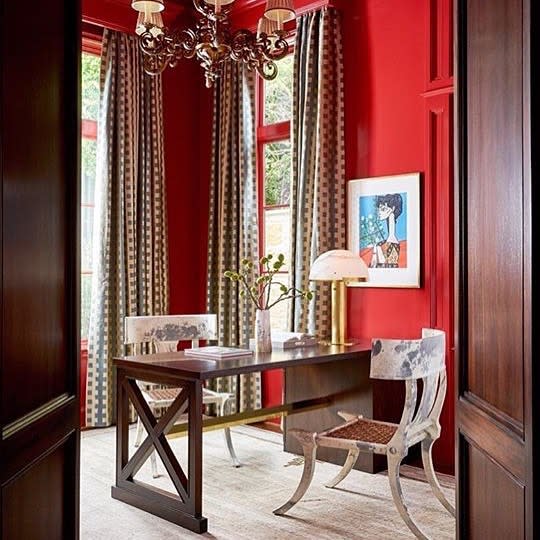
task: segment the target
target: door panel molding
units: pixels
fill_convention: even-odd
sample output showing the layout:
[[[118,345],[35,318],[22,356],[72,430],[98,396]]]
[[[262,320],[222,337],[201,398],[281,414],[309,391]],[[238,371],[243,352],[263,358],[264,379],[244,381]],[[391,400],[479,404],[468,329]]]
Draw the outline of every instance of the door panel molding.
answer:
[[[512,432],[522,440],[524,440],[524,425],[508,415],[496,408],[491,404],[475,394],[466,390],[460,398],[461,401],[467,402],[472,406],[484,412],[491,420],[502,428],[506,428]]]
[[[524,482],[526,468],[525,463],[524,441],[514,433],[499,423],[491,416],[467,400],[461,398],[458,405],[459,427],[462,435],[474,442],[478,448],[488,455],[517,479],[522,485]]]
[[[7,425],[2,430],[2,439],[5,440],[29,426],[34,422],[37,421],[58,409],[68,404],[76,399],[76,396],[65,393],[46,403],[22,417]]]

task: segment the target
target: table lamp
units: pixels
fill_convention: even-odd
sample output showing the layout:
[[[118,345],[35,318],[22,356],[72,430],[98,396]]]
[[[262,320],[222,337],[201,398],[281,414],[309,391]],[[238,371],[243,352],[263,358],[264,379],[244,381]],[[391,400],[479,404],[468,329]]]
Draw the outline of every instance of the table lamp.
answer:
[[[347,283],[357,281],[366,281],[368,277],[368,267],[362,259],[349,250],[331,250],[321,254],[312,264],[309,279],[313,281],[331,281],[331,290],[332,330],[331,345],[350,345],[351,343],[346,341],[347,315],[347,304],[346,287]]]

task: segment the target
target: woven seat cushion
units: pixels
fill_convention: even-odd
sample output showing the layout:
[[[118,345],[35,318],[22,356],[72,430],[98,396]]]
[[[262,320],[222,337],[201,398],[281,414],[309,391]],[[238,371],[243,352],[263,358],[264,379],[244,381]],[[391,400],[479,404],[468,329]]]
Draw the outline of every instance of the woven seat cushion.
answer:
[[[352,423],[328,432],[326,436],[333,438],[345,439],[357,441],[362,441],[371,443],[386,444],[391,440],[397,429],[397,425],[393,425],[385,424],[370,420],[364,419],[358,419]]]
[[[178,395],[181,389],[180,388],[164,388],[148,390],[145,391],[150,400],[157,402],[164,402],[168,401],[172,402]],[[203,389],[203,400],[207,403],[216,402],[225,396],[232,399],[233,394],[214,392]]]
[[[166,401],[168,400],[173,401],[178,395],[181,389],[179,388],[161,388],[159,389],[154,389],[146,391],[147,395],[154,401]]]

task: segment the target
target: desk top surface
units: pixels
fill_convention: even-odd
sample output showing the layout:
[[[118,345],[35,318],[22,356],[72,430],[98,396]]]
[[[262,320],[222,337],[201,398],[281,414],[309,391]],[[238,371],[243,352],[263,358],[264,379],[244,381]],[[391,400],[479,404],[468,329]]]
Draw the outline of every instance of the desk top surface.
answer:
[[[182,352],[163,353],[118,357],[113,360],[114,366],[132,369],[142,372],[166,375],[182,379],[199,380],[211,379],[217,377],[226,376],[321,363],[335,362],[357,358],[361,360],[369,359],[371,348],[371,340],[365,339],[355,342],[352,346],[321,345],[280,350],[275,350],[270,353],[255,353],[251,356],[220,359],[206,359],[187,356]]]

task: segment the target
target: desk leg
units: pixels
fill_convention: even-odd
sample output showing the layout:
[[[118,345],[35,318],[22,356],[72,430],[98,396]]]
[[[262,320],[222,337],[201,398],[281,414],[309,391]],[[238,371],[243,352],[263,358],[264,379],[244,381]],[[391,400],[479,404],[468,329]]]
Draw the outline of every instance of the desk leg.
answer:
[[[159,420],[155,418],[136,383],[135,375],[124,369],[117,367],[117,440],[116,463],[116,484],[111,491],[112,497],[151,513],[197,533],[207,532],[207,520],[202,514],[202,381],[175,381],[183,389],[173,403]],[[154,450],[158,453],[176,489],[178,494],[169,493],[133,478]],[[187,476],[175,456],[167,440],[166,435],[177,419],[188,408],[188,472]],[[129,459],[129,400],[135,406],[148,435]],[[162,380],[152,377],[151,382],[168,384],[171,380]]]
[[[190,383],[189,404],[188,429],[188,457],[189,479],[190,507],[191,513],[198,519],[202,518],[202,452],[203,442],[202,437],[203,429],[202,409],[203,411],[202,392],[202,383],[196,382]]]

